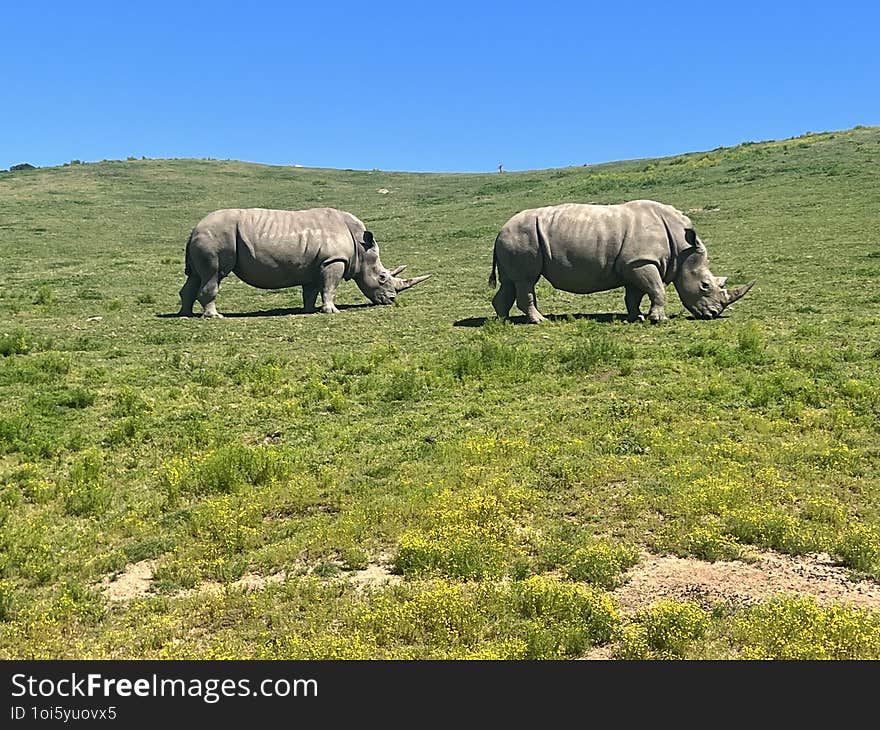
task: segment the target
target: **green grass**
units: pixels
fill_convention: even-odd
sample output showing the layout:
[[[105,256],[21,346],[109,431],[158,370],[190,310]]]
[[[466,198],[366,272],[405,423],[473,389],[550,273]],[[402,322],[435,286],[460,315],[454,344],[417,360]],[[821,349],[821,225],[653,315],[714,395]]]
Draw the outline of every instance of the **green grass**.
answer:
[[[875,618],[801,604],[773,604],[723,615],[676,604],[626,618],[608,596],[641,548],[713,560],[741,558],[755,548],[797,553],[827,551],[858,576],[880,581],[880,406],[880,238],[875,230],[880,128],[859,128],[660,159],[496,175],[337,171],[202,160],[107,161],[0,175],[4,264],[0,284],[0,657],[574,657],[601,645],[627,657],[879,656]],[[669,321],[657,326],[624,323],[623,291],[581,296],[538,285],[541,309],[553,319],[537,327],[495,322],[487,282],[494,236],[510,215],[524,208],[564,201],[615,202],[653,198],[687,211],[707,245],[715,274],[758,284],[719,321],[689,320],[670,287]],[[375,232],[386,266],[408,263],[411,275],[434,274],[391,307],[351,306],[337,316],[299,315],[300,292],[254,290],[230,276],[217,297],[223,321],[170,318],[177,310],[186,237],[203,214],[220,207],[305,208],[321,204],[350,210]],[[155,561],[154,596],[111,605],[100,593],[101,579],[145,558]],[[403,582],[359,591],[345,576],[377,562],[393,566]],[[231,585],[250,572],[287,578],[251,594]],[[336,297],[342,306],[367,303],[351,282]],[[806,615],[815,633],[798,640],[792,627]],[[192,592],[207,581],[221,583],[220,593]]]

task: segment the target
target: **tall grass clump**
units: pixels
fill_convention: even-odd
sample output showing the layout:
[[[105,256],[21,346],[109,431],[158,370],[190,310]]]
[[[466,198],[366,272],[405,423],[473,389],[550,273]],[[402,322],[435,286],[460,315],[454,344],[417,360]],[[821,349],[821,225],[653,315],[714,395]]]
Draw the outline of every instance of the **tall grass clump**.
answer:
[[[530,345],[509,345],[489,336],[484,336],[477,341],[457,349],[452,353],[451,371],[458,381],[479,380],[493,376],[503,376],[507,378],[523,379],[528,377],[533,365],[538,362],[538,355]]]
[[[617,368],[620,373],[625,375],[631,373],[635,350],[631,345],[619,343],[609,336],[603,333],[592,333],[584,339],[579,339],[571,346],[559,353],[558,358],[563,370],[568,373],[588,373],[600,366],[612,366]]]
[[[96,450],[90,450],[80,456],[73,464],[70,469],[68,479],[63,484],[61,490],[65,511],[69,514],[75,516],[85,516],[94,515],[104,510],[109,506],[112,496],[112,488],[107,482],[104,472],[104,462],[101,453]]]
[[[26,354],[33,349],[33,343],[27,332],[22,328],[17,328],[11,332],[0,335],[0,356],[6,357],[11,355]]]
[[[227,494],[238,492],[246,488],[260,487],[286,479],[292,473],[292,467],[285,453],[278,448],[265,446],[249,447],[245,445],[232,443],[221,446],[195,459],[175,458],[166,463],[160,475],[160,480],[165,491],[168,507],[174,507],[182,496],[193,495]]]

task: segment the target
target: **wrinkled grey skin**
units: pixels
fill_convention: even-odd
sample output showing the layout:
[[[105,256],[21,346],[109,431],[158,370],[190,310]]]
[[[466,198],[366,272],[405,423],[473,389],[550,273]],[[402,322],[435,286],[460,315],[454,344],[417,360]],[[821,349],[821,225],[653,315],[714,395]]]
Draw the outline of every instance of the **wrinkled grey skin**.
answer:
[[[331,208],[322,208],[294,211],[253,208],[217,210],[204,217],[192,231],[186,246],[185,269],[187,279],[180,291],[180,316],[191,316],[196,299],[202,304],[204,317],[222,317],[216,308],[215,300],[221,280],[233,272],[244,282],[259,288],[272,289],[302,286],[304,310],[315,312],[318,293],[322,295],[322,313],[339,313],[334,301],[335,291],[342,280],[354,280],[364,295],[376,304],[392,304],[398,293],[424,280],[429,276],[401,279],[396,276],[405,266],[389,271],[380,263],[378,246],[372,234],[359,219],[349,213]]]
[[[729,292],[726,287],[726,277],[714,277],[709,270],[707,253],[689,218],[673,207],[649,200],[637,200],[617,205],[602,205],[570,203],[527,210],[517,213],[503,227],[495,241],[490,286],[496,285],[496,268],[501,285],[493,300],[493,306],[499,318],[506,319],[514,302],[532,324],[545,320],[538,310],[534,287],[542,274],[556,289],[583,294],[625,287],[625,303],[629,321],[643,320],[639,305],[646,294],[651,301],[648,320],[655,322],[665,319],[665,288],[673,282],[683,304],[696,318],[707,319],[718,317],[725,308],[744,295],[755,282]]]

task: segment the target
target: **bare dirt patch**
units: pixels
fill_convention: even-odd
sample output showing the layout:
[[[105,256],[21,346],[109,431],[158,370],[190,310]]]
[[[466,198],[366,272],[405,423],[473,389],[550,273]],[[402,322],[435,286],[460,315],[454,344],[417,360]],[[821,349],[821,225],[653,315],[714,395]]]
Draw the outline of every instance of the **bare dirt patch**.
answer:
[[[200,593],[220,594],[226,587],[233,590],[250,591],[262,590],[269,585],[283,582],[287,577],[285,571],[264,576],[256,573],[246,573],[238,579],[228,584],[221,583],[216,581],[206,581],[193,588],[176,593],[174,597],[178,597]]]
[[[101,583],[102,592],[109,601],[127,601],[148,595],[152,584],[153,572],[156,564],[156,560],[144,560],[139,562],[126,565],[122,572],[115,577],[105,576]]]
[[[129,564],[118,574],[105,576],[100,583],[101,589],[108,601],[128,601],[153,595],[152,590],[153,576],[157,560],[145,560],[137,563]],[[201,593],[218,594],[227,589],[246,591],[256,591],[265,589],[269,585],[282,583],[290,577],[312,573],[311,569],[290,573],[283,571],[266,575],[251,572],[228,584],[215,581],[205,581],[194,587],[176,592],[172,597],[179,598]],[[371,588],[397,584],[403,580],[401,576],[392,574],[385,563],[375,563],[362,570],[340,574],[335,579],[351,582],[359,593]]]
[[[370,588],[397,584],[402,581],[402,577],[391,573],[385,565],[379,564],[370,564],[367,568],[350,574],[346,578],[353,584],[359,592]]]
[[[821,604],[848,604],[880,611],[880,584],[869,581],[853,581],[846,569],[840,566],[827,554],[792,556],[771,552],[757,554],[755,562],[721,561],[712,563],[694,559],[643,553],[640,562],[626,574],[627,581],[613,593],[624,613],[631,613],[664,599],[691,600],[705,607],[721,602],[737,605],[752,605],[781,594],[808,595]]]

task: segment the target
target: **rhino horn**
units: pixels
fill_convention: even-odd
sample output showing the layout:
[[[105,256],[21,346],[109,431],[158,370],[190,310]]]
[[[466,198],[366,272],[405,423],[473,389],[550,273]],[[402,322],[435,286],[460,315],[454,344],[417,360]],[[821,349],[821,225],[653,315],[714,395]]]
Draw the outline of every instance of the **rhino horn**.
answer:
[[[723,304],[725,308],[740,299],[753,287],[757,280],[753,280],[747,284],[730,291],[724,290],[725,300]]]
[[[397,267],[389,272],[391,276],[396,276],[406,269],[408,265],[404,264]]]
[[[396,277],[393,279],[395,289],[399,292],[410,288],[430,277],[430,275],[425,275],[404,279],[400,279]]]

